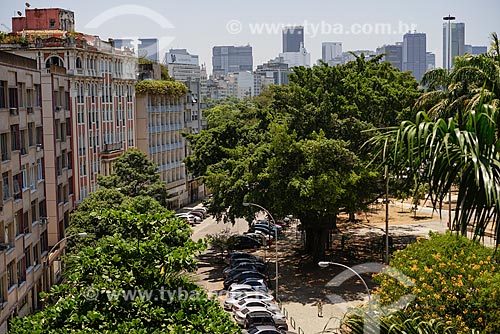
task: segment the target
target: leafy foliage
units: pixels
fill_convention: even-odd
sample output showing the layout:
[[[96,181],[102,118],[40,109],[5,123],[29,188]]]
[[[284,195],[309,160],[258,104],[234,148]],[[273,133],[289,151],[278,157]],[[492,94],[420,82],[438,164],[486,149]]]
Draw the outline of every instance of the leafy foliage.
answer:
[[[330,67],[325,64],[311,68],[295,68],[290,77],[290,85],[272,87],[256,99],[233,103],[229,102],[215,107],[205,114],[209,128],[196,135],[186,135],[194,153],[186,159],[186,165],[191,172],[202,177],[213,194],[211,210],[217,218],[234,221],[235,217],[252,216],[251,208],[243,207],[242,202],[260,203],[279,217],[292,214],[300,219],[308,234],[308,251],[318,257],[323,251],[325,230],[335,227],[337,214],[343,210],[352,214],[364,209],[383,192],[380,171],[374,166],[366,167],[372,158],[372,153],[361,148],[370,135],[364,131],[380,126],[396,125],[403,119],[413,116],[411,107],[419,96],[418,83],[407,73],[401,73],[387,63],[381,64],[376,60],[366,61],[361,57],[355,61],[341,66]]]
[[[158,173],[158,166],[151,161],[147,159],[147,155],[143,152],[137,149],[130,149],[122,156],[115,161],[113,165],[114,171],[112,175],[106,176],[99,176],[98,183],[100,187],[117,190],[125,196],[133,197],[140,196],[147,196],[155,199],[163,205],[167,204],[168,193],[164,182],[162,182]]]
[[[415,300],[402,312],[407,316],[417,315],[425,320],[439,319],[452,328],[454,333],[470,333],[471,328],[486,333],[498,333],[500,329],[500,307],[499,303],[500,287],[500,272],[498,264],[499,257],[493,250],[461,236],[448,233],[446,234],[430,234],[430,240],[423,239],[409,246],[404,250],[396,253],[391,262],[391,266],[410,278],[415,286],[405,286],[395,277],[389,275],[385,272],[375,275],[375,280],[379,282],[380,286],[376,292],[382,304],[389,304],[396,301],[402,296],[408,294],[416,296]]]
[[[182,97],[187,94],[188,90],[187,86],[183,83],[179,82],[164,80],[145,80],[141,81],[137,81],[135,89],[137,95],[144,95],[148,94],[155,95],[166,95],[170,97],[178,98]]]

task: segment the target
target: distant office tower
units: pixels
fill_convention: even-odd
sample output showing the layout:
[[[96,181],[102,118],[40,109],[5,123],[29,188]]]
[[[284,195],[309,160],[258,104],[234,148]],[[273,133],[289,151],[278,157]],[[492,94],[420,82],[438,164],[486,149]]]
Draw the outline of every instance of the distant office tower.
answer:
[[[279,57],[283,59],[283,60],[290,68],[295,67],[303,66],[306,67],[310,67],[310,55],[301,43],[301,46],[298,52],[287,52],[281,53],[280,52]]]
[[[430,52],[426,52],[426,64],[427,70],[430,70],[435,69],[436,65],[435,64],[436,56],[434,53]]]
[[[190,54],[186,49],[171,49],[166,53],[164,61],[168,68],[169,74],[172,77],[177,81],[185,82],[190,81],[200,81],[201,76],[199,62],[199,56]]]
[[[452,68],[454,63],[454,58],[457,56],[463,56],[465,53],[465,23],[451,23],[450,25],[451,35],[448,29],[448,23],[443,23],[443,68],[446,69],[448,68],[448,63],[450,60],[450,68]],[[451,59],[449,56],[448,51],[449,47],[450,49]],[[449,45],[449,40],[451,36],[451,44]]]
[[[281,85],[285,85],[289,83],[288,75],[291,73],[291,69],[289,67],[287,63],[285,63],[283,58],[278,57],[272,60],[271,60],[266,63],[257,66],[256,73],[264,78],[263,81],[265,82],[269,82],[269,84]]]
[[[114,39],[112,40],[113,46],[117,49],[123,49],[127,48],[130,49],[134,49],[134,40],[130,39]]]
[[[217,46],[213,47],[213,54],[212,58],[213,74],[215,76],[223,76],[229,73],[245,71],[253,72],[253,60],[252,47],[248,45],[246,46]]]
[[[411,71],[416,80],[420,82],[423,76],[427,69],[426,50],[426,33],[408,33],[403,36],[402,57],[402,71]]]
[[[159,62],[159,44],[158,39],[152,38],[148,39],[139,39],[138,52],[139,59],[140,58],[145,58],[151,61],[155,62]]]
[[[330,65],[336,65],[341,63],[342,59],[342,43],[340,42],[323,42],[322,45],[322,60]]]
[[[292,52],[300,52],[301,45],[305,45],[304,42],[304,26],[290,26],[283,29],[283,53]]]
[[[376,50],[377,55],[384,55],[382,59],[383,62],[390,62],[393,67],[398,68],[401,72],[402,70],[402,43],[398,43],[395,45],[385,45],[376,49],[378,50]]]
[[[465,53],[472,55],[477,55],[486,54],[487,52],[487,47],[485,46],[481,46],[465,45]]]

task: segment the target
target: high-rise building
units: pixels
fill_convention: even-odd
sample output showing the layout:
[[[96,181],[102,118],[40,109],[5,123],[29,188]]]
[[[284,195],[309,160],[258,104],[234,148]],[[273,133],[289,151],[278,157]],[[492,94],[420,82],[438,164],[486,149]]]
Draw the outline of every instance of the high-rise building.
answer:
[[[411,71],[416,80],[420,82],[423,76],[427,69],[426,44],[426,33],[418,33],[408,33],[403,36],[402,55],[402,71]]]
[[[332,66],[333,65],[337,65],[342,63],[342,43],[340,42],[323,42],[322,45],[322,61],[327,63]]]
[[[471,55],[477,55],[486,54],[488,50],[487,46],[478,46],[468,45],[469,44],[465,45],[465,53],[467,53]]]
[[[164,62],[168,68],[169,75],[177,81],[183,82],[200,80],[201,76],[199,61],[199,56],[190,54],[186,49],[171,49],[166,53]]]
[[[454,63],[454,58],[457,56],[462,56],[466,53],[465,46],[465,23],[447,23],[443,23],[443,68],[445,69],[452,68]],[[451,44],[448,43],[451,39]],[[450,48],[450,53],[447,52]],[[450,61],[450,66],[447,65]]]
[[[303,45],[302,44],[298,52],[287,52],[281,53],[280,52],[279,57],[283,59],[283,62],[287,64],[290,68],[295,67],[301,67],[299,66],[309,67],[311,62],[310,59],[310,53],[305,49]]]
[[[283,53],[292,52],[300,52],[301,48],[304,44],[304,26],[289,26],[284,28],[282,33],[283,45]]]
[[[159,62],[159,43],[158,39],[154,38],[140,38],[139,40],[138,51],[138,56],[141,58],[145,58],[153,62]]]
[[[47,158],[43,144],[51,145],[44,141],[44,132],[51,131],[44,128],[44,116],[42,110],[42,79],[35,60],[0,51],[0,231],[0,303],[1,307],[0,318],[0,333],[6,333],[8,329],[8,319],[15,314],[23,316],[42,306],[38,297],[39,293],[48,289],[48,275],[45,264],[48,259],[49,244],[48,237],[49,230],[57,227],[57,221],[48,221],[45,182],[49,170],[55,171],[54,161]],[[53,205],[52,212],[61,208]],[[55,113],[52,104],[48,111]],[[46,100],[51,103],[51,93]]]
[[[397,68],[401,71],[402,71],[403,65],[402,66],[403,61],[402,50],[403,46],[400,42],[393,45],[385,45],[376,49],[378,50],[376,50],[377,55],[384,55],[382,59],[383,62],[390,62],[393,67]]]
[[[436,56],[434,53],[430,52],[426,52],[426,58],[427,70],[431,70],[436,68]]]
[[[133,39],[113,39],[112,42],[113,47],[117,49],[124,49],[135,50],[134,41]]]
[[[227,75],[229,73],[245,71],[253,72],[253,60],[252,47],[249,45],[245,46],[214,46],[213,49],[212,58],[213,74],[215,77]]]
[[[257,74],[264,78],[264,84],[271,83],[277,85],[286,85],[290,82],[288,76],[291,72],[291,70],[288,65],[288,64],[284,62],[283,58],[278,57],[266,63],[257,66],[256,73]]]

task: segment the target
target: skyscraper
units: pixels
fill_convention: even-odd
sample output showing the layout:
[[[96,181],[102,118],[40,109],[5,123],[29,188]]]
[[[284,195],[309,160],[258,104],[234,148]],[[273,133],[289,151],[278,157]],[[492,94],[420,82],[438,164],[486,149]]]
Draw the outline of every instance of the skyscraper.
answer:
[[[451,35],[448,29],[448,23],[443,23],[443,68],[446,69],[448,68],[448,61],[450,61],[450,70],[453,66],[454,62],[454,58],[457,56],[463,56],[465,53],[465,23],[451,23],[450,25]],[[449,56],[448,51],[449,47],[450,49],[451,59]],[[451,37],[451,45],[448,44]]]
[[[402,44],[403,43],[399,42],[394,45],[385,45],[376,49],[378,50],[376,50],[377,55],[384,55],[382,59],[382,61],[386,62],[390,62],[393,67],[398,68],[401,72],[402,70]]]
[[[342,43],[340,42],[323,42],[322,45],[322,60],[330,65],[340,64],[342,60]]]
[[[403,38],[402,55],[402,71],[411,71],[416,80],[420,82],[423,76],[427,69],[426,44],[426,33],[418,33],[409,33],[405,34]]]
[[[487,47],[485,46],[481,46],[465,45],[465,53],[467,53],[471,55],[475,55],[486,54],[487,52]]]
[[[301,45],[305,45],[304,42],[304,26],[290,26],[283,29],[283,53],[292,52],[300,52]]]
[[[426,55],[427,70],[430,70],[435,69],[436,65],[435,64],[436,57],[434,53],[430,52],[427,52]]]
[[[146,39],[139,39],[138,54],[139,58],[145,58],[151,61],[155,62],[159,62],[159,44],[158,39],[154,38],[148,38]]]
[[[253,55],[251,45],[245,46],[214,46],[212,58],[213,74],[215,76],[223,76],[229,73],[245,71],[253,72]]]

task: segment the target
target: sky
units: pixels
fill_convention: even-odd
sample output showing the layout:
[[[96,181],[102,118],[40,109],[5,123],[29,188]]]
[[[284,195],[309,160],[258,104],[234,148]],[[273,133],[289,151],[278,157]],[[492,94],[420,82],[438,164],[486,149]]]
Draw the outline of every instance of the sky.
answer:
[[[201,63],[206,64],[210,74],[212,47],[216,45],[249,45],[253,46],[254,67],[278,56],[282,48],[281,27],[288,25],[305,25],[305,47],[311,54],[311,62],[321,58],[321,42],[343,42],[343,51],[364,49],[373,50],[380,46],[402,41],[407,30],[427,33],[427,51],[436,53],[436,66],[442,66],[442,32],[443,16],[450,14],[456,17],[456,22],[465,22],[466,44],[490,46],[489,35],[495,31],[500,34],[500,0],[422,0],[418,1],[388,0],[359,0],[355,1],[319,0],[300,1],[296,0],[254,0],[250,1],[232,0],[184,0],[180,1],[164,0],[123,1],[117,0],[28,0],[32,8],[60,7],[74,11],[77,31],[99,36],[103,39],[114,38],[159,38],[161,51],[166,52],[170,48],[186,48],[192,54],[199,54]],[[19,10],[24,12],[25,0],[0,0],[0,30],[5,31],[11,26],[11,17]]]

